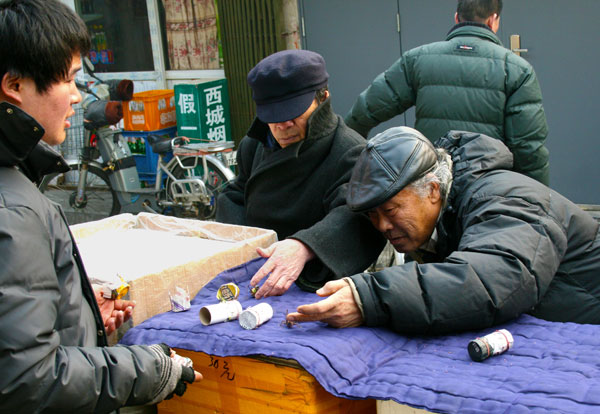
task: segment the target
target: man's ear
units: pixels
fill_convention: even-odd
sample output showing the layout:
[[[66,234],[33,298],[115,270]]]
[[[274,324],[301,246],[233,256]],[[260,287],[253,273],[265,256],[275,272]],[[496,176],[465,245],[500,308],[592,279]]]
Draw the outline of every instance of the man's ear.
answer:
[[[459,22],[458,15],[457,11],[454,16],[455,22],[457,25]]]
[[[330,95],[330,93],[328,89],[324,91],[324,95],[322,100],[317,100],[318,105],[319,104],[325,101]]]
[[[496,34],[499,28],[499,14],[495,13],[488,17],[485,24]]]
[[[19,106],[22,102],[22,78],[19,76],[11,74],[7,71],[2,77],[0,81],[0,94],[1,98]]]
[[[430,185],[429,200],[430,200],[432,204],[436,204],[441,200],[441,196],[440,185],[438,182],[431,182]]]

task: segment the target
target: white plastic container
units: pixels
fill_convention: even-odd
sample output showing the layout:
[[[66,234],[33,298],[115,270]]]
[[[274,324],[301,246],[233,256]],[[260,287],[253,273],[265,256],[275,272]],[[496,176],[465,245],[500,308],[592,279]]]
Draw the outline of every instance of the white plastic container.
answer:
[[[273,310],[270,304],[264,302],[257,305],[248,308],[241,313],[239,317],[239,321],[240,325],[245,329],[251,330],[256,328],[271,319],[273,315]]]
[[[502,353],[512,348],[514,341],[512,334],[507,329],[501,329],[483,337],[477,338],[469,342],[468,347],[468,353],[473,361],[480,362],[488,358]]]

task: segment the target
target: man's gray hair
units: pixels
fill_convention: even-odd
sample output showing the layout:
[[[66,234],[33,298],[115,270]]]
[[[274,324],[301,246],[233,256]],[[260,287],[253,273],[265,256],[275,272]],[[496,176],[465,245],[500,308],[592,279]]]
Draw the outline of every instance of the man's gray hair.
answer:
[[[408,187],[417,193],[421,197],[426,197],[431,192],[430,187],[431,183],[438,183],[440,187],[440,193],[442,200],[444,206],[449,194],[453,179],[452,172],[452,161],[451,157],[446,150],[439,148],[436,149],[437,159],[436,164],[432,171],[427,173],[422,177],[411,183]]]

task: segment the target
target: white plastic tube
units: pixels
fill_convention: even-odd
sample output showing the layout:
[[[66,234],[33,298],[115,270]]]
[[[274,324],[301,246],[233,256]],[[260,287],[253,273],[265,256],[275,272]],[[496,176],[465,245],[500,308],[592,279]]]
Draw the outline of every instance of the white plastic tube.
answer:
[[[237,319],[242,311],[242,307],[239,301],[235,300],[231,301],[222,302],[212,305],[208,305],[201,308],[199,313],[200,321],[205,325],[210,325],[226,321],[229,321]]]
[[[273,309],[268,303],[264,302],[257,305],[248,308],[241,313],[239,317],[239,322],[242,327],[249,330],[254,329],[271,319],[273,315]]]

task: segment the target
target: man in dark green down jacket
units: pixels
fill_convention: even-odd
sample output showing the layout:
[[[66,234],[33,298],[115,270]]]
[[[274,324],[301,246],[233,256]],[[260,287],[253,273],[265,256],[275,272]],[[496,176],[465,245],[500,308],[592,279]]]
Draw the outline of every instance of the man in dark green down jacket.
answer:
[[[512,171],[512,155],[501,141],[476,133],[451,131],[437,142],[437,150],[419,131],[406,127],[395,127],[374,137],[360,156],[349,184],[348,205],[353,210],[366,212],[375,227],[384,234],[397,251],[409,254],[414,260],[374,273],[364,273],[326,284],[317,294],[329,297],[315,304],[299,306],[298,313],[288,314],[289,321],[322,320],[334,326],[387,326],[398,332],[434,334],[485,328],[511,320],[524,312],[547,320],[600,324],[600,225],[593,217],[559,194],[534,180]]]
[[[497,35],[503,0],[459,0],[455,19],[457,24],[449,32],[445,41],[428,44],[408,51],[386,71],[378,76],[368,88],[362,92],[346,117],[346,124],[366,137],[372,128],[414,106],[416,110],[415,127],[433,142],[450,130],[476,131],[502,140],[514,155],[513,169],[548,185],[549,181],[549,155],[545,143],[547,132],[547,124],[542,102],[542,95],[533,67],[525,60],[503,47]]]
[[[216,219],[222,222],[266,228],[275,230],[280,241],[265,249],[258,249],[259,255],[270,258],[250,281],[254,287],[264,278],[268,277],[255,294],[256,298],[283,294],[295,282],[303,289],[315,291],[327,281],[350,275],[365,269],[376,259],[385,242],[364,216],[351,212],[346,205],[346,188],[353,166],[366,142],[359,134],[347,127],[342,119],[332,111],[327,85],[328,77],[323,58],[317,53],[304,50],[287,50],[270,55],[261,61],[248,73],[248,82],[252,89],[258,116],[240,144],[237,153],[239,175],[219,195]]]

